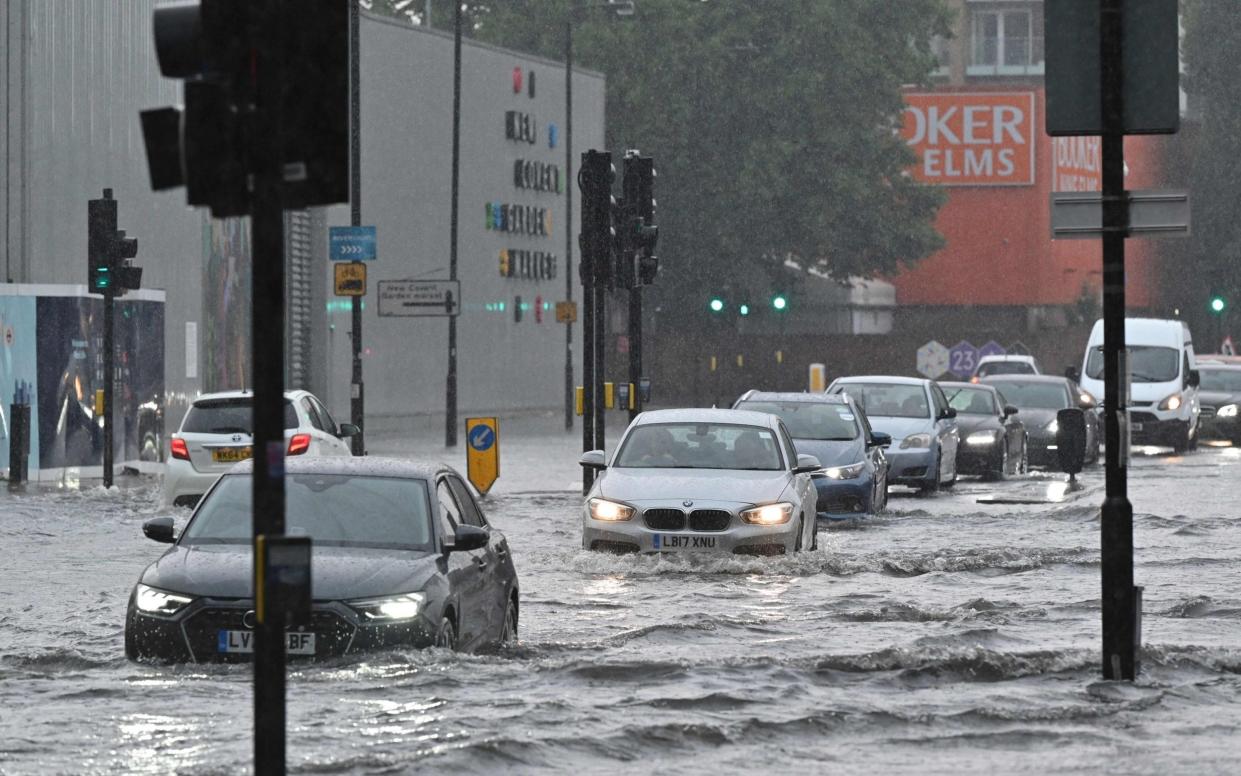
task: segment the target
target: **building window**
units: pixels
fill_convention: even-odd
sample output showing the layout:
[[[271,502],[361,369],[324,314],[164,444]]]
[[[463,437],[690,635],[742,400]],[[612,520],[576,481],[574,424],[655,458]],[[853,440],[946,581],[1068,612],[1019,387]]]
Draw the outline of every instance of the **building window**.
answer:
[[[933,76],[946,76],[950,74],[951,54],[951,50],[950,41],[945,37],[938,35],[933,35],[930,41],[930,49],[935,61],[935,67],[930,74]]]
[[[1033,75],[1043,73],[1043,43],[1041,34],[1041,19],[1027,9],[1012,10],[996,9],[975,9],[972,13],[972,54],[968,75]]]

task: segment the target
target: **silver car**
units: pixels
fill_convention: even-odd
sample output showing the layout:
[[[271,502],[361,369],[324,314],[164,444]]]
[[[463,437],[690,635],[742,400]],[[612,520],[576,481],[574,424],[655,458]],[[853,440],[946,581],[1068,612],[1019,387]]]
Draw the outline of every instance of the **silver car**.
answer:
[[[583,454],[580,463],[600,471],[583,506],[583,548],[615,552],[698,552],[755,555],[780,555],[816,547],[816,492],[810,473],[822,468],[815,456],[797,455],[788,431],[778,417],[766,413],[715,409],[677,409],[641,413],[628,427],[609,463],[601,449]]]

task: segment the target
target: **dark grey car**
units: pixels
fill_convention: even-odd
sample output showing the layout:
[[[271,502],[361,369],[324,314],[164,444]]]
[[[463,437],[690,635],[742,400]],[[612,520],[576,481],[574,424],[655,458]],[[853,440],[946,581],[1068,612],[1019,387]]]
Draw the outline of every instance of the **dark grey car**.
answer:
[[[308,536],[313,540],[312,577],[313,610],[310,623],[291,632],[289,655],[324,657],[374,649],[437,646],[471,650],[517,639],[518,581],[505,537],[488,523],[467,485],[454,470],[380,458],[286,459],[286,534]],[[174,539],[172,518],[156,518],[143,525],[147,537],[173,545],[144,571],[130,597],[125,630],[126,656],[173,661],[250,660],[254,607],[252,579],[251,463],[237,464],[207,491],[180,536]]]

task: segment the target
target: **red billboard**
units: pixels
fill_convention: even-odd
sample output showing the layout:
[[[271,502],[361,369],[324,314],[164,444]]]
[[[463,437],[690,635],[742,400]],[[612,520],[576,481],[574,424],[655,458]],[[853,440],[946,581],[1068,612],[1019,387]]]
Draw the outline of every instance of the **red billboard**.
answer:
[[[918,156],[918,163],[911,169],[915,178],[923,182],[949,186],[1027,186],[1035,183],[1035,95],[1031,92],[997,93],[912,93],[904,95],[907,105],[903,118],[902,135]]]

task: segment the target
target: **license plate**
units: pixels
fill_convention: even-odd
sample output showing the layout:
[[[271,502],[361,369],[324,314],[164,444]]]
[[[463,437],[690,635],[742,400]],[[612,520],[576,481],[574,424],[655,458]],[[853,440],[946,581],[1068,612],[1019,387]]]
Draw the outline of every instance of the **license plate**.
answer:
[[[1131,431],[1139,432],[1143,430],[1144,423],[1139,422],[1131,423],[1130,426]]]
[[[252,458],[252,446],[246,446],[244,447],[235,447],[219,448],[212,450],[212,456],[213,462],[220,463],[233,463]]]
[[[717,537],[713,536],[678,535],[654,534],[652,541],[654,550],[712,550],[717,548]]]
[[[244,630],[218,630],[218,653],[252,654],[254,650],[254,631]],[[286,653],[294,655],[315,655],[315,634],[311,632],[286,632]]]

